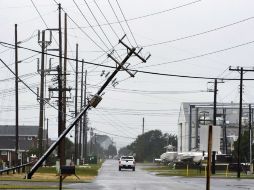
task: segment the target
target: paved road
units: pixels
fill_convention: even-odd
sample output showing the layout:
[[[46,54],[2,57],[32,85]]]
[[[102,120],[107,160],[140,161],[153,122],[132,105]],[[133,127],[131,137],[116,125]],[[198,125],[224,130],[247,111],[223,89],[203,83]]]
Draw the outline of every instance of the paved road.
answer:
[[[206,189],[205,182],[206,184],[205,178],[194,178],[172,177],[159,177],[151,173],[145,171],[141,169],[139,165],[136,166],[136,171],[134,172],[131,170],[126,170],[118,171],[118,160],[108,160],[104,162],[98,176],[94,182],[86,184],[70,184],[64,186],[73,189],[96,190],[204,190]],[[211,179],[211,190],[254,190],[254,180],[248,180],[240,179],[242,180],[232,179]]]

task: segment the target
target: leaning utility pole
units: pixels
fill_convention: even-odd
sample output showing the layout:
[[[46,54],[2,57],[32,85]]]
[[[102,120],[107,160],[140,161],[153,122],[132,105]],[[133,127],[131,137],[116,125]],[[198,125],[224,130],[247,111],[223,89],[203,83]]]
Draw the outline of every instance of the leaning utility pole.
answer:
[[[16,167],[18,164],[18,158],[19,140],[19,105],[18,88],[18,81],[19,83],[18,74],[18,48],[17,31],[17,24],[15,24],[15,111],[16,109],[15,117],[16,121],[15,132],[15,163]]]
[[[242,67],[237,67],[236,69],[232,69],[230,65],[229,70],[231,71],[235,71],[240,72],[240,93],[239,108],[240,106],[239,111],[239,124],[238,141],[238,153],[237,151],[238,159],[238,164],[237,173],[237,177],[240,178],[241,166],[241,156],[240,152],[241,144],[241,136],[242,132],[241,134],[242,129],[241,131],[242,125],[242,100],[243,84],[243,72],[251,71],[252,73],[254,70],[252,69],[245,69]]]
[[[40,104],[39,123],[38,136],[39,141],[38,145],[39,149],[39,157],[41,157],[43,153],[43,133],[44,115],[44,80],[45,75],[44,71],[45,55],[45,30],[43,30],[42,33],[42,40],[39,39],[38,42],[41,43],[42,52],[41,55],[41,66],[40,73],[41,77],[40,86],[40,96],[39,100]]]
[[[78,97],[78,44],[76,44],[76,63],[75,80],[75,117],[77,117],[78,111],[77,113]],[[75,127],[75,133],[74,142],[75,150],[74,157],[74,161],[77,165],[78,154],[79,156],[78,151],[78,122]]]
[[[100,96],[105,89],[112,80],[120,70],[127,70],[124,66],[124,65],[129,59],[133,54],[135,55],[143,61],[141,62],[146,62],[150,55],[145,59],[140,56],[139,54],[140,50],[139,52],[135,52],[136,48],[131,48],[124,43],[123,38],[119,40],[119,44],[120,43],[128,49],[128,53],[122,61],[120,62],[114,58],[111,54],[107,55],[113,60],[114,60],[117,65],[116,69],[111,74],[97,92],[89,101],[89,102],[86,107],[85,107],[62,133],[58,138],[50,147],[45,153],[33,166],[26,176],[27,179],[31,179],[31,178],[34,173],[41,165],[44,161],[53,151],[59,143],[70,131],[79,121],[84,114],[86,113],[89,108],[93,107],[95,108],[99,103],[102,99],[102,97]]]

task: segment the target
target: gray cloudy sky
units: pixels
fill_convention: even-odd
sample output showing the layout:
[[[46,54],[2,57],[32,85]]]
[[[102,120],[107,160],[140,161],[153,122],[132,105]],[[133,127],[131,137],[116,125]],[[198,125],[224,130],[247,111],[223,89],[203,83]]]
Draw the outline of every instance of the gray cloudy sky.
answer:
[[[18,24],[18,37],[24,47],[40,50],[37,40],[37,30],[58,27],[58,14],[56,2],[60,2],[63,8],[75,23],[68,19],[68,57],[75,58],[75,44],[79,43],[79,58],[94,62],[112,66],[115,64],[105,56],[114,45],[121,58],[126,54],[125,48],[118,43],[118,38],[126,33],[129,41],[125,38],[125,42],[130,45],[144,47],[141,54],[146,57],[150,51],[152,56],[147,63],[140,63],[136,57],[130,60],[130,68],[146,71],[169,74],[211,77],[239,78],[239,73],[228,71],[229,66],[236,66],[253,67],[253,57],[254,1],[250,0],[174,0],[138,1],[110,0],[111,7],[107,0],[74,0],[46,0],[42,1],[36,0],[0,0],[0,14],[1,34],[0,41],[14,43],[14,23]],[[121,72],[117,77],[119,84],[115,88],[109,85],[98,108],[89,111],[89,126],[96,129],[97,134],[110,133],[118,148],[129,144],[137,135],[141,134],[142,124],[142,118],[145,117],[145,130],[158,129],[170,133],[177,134],[177,120],[181,102],[188,101],[213,101],[213,94],[206,92],[208,80],[183,78],[137,73],[136,78],[130,78],[125,72]],[[15,124],[14,103],[14,83],[13,76],[4,66],[0,64],[0,97],[0,124]],[[20,83],[20,124],[38,124],[39,107],[35,96]],[[23,80],[29,84],[35,91],[39,84],[39,76],[37,72],[37,60],[40,56],[26,50],[19,50],[19,60],[28,59],[20,63],[20,75],[24,75]],[[111,69],[89,65],[84,65],[88,72],[87,84],[88,92],[92,95],[106,79],[100,76],[103,70],[107,73]],[[238,81],[228,81],[219,85],[218,102],[238,102]],[[50,137],[55,138],[57,134],[57,111],[46,106],[46,116],[50,121]],[[14,50],[0,45],[0,57],[14,70]],[[252,82],[244,81],[244,102],[252,102],[253,86]],[[69,76],[68,85],[74,88],[74,73],[75,63],[70,61],[68,65]],[[98,27],[96,22],[89,10],[91,9],[102,28]],[[254,78],[252,72],[244,74],[244,78]],[[49,48],[56,48],[57,44],[54,40]],[[47,77],[48,85],[52,85],[51,76]],[[111,24],[112,28],[107,23],[100,10]],[[73,103],[70,103],[69,110],[73,112]],[[53,59],[53,65],[57,65],[58,59]],[[54,39],[58,38],[58,34],[54,32]],[[103,35],[102,30],[106,33],[107,38]],[[117,22],[117,18],[121,21],[121,25]],[[72,97],[76,93],[72,92]],[[124,22],[125,18],[128,22]]]

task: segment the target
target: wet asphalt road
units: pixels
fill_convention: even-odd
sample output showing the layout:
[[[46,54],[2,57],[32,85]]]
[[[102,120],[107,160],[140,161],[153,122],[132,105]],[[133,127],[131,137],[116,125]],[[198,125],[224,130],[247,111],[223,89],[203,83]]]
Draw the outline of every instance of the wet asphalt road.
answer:
[[[69,184],[64,186],[72,189],[93,190],[205,190],[206,188],[205,182],[206,183],[205,178],[195,178],[173,177],[159,177],[151,173],[145,171],[141,169],[142,165],[136,165],[136,171],[134,172],[131,170],[126,170],[118,171],[118,160],[108,160],[104,162],[104,163],[96,179],[91,183]],[[239,180],[235,179],[211,179],[211,190],[254,190],[254,180],[249,180],[243,179]]]

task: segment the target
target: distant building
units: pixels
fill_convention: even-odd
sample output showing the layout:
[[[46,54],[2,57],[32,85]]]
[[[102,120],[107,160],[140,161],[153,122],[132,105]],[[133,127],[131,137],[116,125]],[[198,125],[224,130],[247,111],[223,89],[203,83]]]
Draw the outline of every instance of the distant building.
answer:
[[[0,160],[1,160],[9,164],[9,166],[13,165],[14,160],[15,156],[15,144],[16,140],[15,133],[15,126],[13,125],[0,125]],[[32,148],[36,147],[37,146],[38,126],[19,126],[19,143],[18,158],[22,164],[26,162],[26,152],[27,152]]]
[[[105,150],[107,150],[110,145],[113,145],[113,141],[112,140],[109,136],[105,135],[101,135],[95,134],[97,135],[94,135],[90,141],[91,144],[91,141],[94,146],[94,144],[101,145],[99,146]]]
[[[213,103],[209,102],[185,102],[181,104],[179,116],[178,121],[178,151],[182,152],[199,150],[200,144],[200,127],[213,123]],[[222,153],[231,153],[233,149],[233,144],[238,138],[239,122],[239,104],[233,103],[217,103],[217,107],[216,124],[221,127],[221,144],[220,148]],[[249,104],[243,104],[242,130],[242,132],[249,129],[249,124],[248,126],[249,118]],[[251,113],[253,113],[253,109],[251,109]]]

